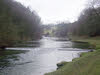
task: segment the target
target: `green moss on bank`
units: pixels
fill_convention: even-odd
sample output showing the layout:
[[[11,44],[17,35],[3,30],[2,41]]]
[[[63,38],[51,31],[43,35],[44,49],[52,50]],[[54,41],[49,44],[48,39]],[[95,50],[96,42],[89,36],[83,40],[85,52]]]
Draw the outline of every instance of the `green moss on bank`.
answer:
[[[72,37],[73,41],[79,41],[88,42],[92,45],[95,46],[96,51],[92,52],[84,53],[83,52],[80,58],[77,58],[73,60],[73,61],[67,64],[66,64],[61,68],[54,72],[48,73],[44,75],[100,75],[100,38],[98,37],[92,38],[88,38],[90,37],[86,38],[81,37],[79,38],[80,37],[76,37],[73,39]]]
[[[4,69],[2,68],[6,67],[15,65],[11,62],[10,61],[9,59],[12,59],[14,61],[20,60],[19,59],[17,55],[18,54],[27,52],[28,51],[16,50],[0,50],[0,69]]]
[[[0,50],[0,60],[1,60],[5,58],[9,55],[13,55],[23,53],[27,52],[28,51],[20,50]],[[13,57],[15,58],[14,55]]]

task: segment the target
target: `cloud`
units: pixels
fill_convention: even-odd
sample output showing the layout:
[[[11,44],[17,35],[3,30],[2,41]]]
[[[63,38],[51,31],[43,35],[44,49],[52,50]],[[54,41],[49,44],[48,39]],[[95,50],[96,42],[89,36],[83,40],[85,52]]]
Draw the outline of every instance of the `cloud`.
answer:
[[[84,9],[86,0],[16,0],[19,1],[25,5],[28,6],[28,5],[34,10],[38,13],[41,18],[44,24],[45,23],[54,23],[58,21],[62,21],[67,20],[72,21],[76,20],[82,10]]]

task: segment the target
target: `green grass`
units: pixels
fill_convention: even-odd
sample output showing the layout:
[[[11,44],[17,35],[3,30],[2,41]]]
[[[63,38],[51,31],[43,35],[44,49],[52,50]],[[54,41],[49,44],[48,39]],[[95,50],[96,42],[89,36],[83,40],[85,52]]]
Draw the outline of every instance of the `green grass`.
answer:
[[[79,41],[88,42],[93,46],[95,47],[96,51],[92,52],[84,53],[82,53],[80,58],[73,59],[73,61],[66,64],[62,67],[59,69],[57,71],[45,74],[46,75],[100,75],[100,38],[98,37],[92,38],[86,37],[88,38],[79,37],[75,37],[71,39],[73,39],[73,41]]]

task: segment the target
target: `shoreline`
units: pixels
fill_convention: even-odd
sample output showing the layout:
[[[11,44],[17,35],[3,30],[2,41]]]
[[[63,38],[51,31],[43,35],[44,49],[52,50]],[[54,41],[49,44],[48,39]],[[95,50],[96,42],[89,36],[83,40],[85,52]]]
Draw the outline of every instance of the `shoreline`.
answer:
[[[100,68],[96,68],[96,66],[100,66],[100,58],[99,60],[100,54],[100,50],[99,52],[100,46],[100,39],[96,39],[100,37],[90,38],[82,38],[78,37],[78,39],[76,36],[75,39],[73,39],[75,37],[72,38],[73,40],[72,41],[84,42],[88,42],[92,47],[93,49],[94,47],[95,51],[93,51],[85,53],[81,53],[80,57],[78,58],[73,59],[72,62],[63,62],[65,63],[62,62],[57,64],[60,64],[59,70],[58,68],[57,70],[53,72],[47,73],[44,75],[99,75],[100,74],[99,69],[100,71]],[[98,63],[99,64],[94,64],[94,63]],[[94,68],[91,68],[92,67]],[[91,71],[92,70],[94,71]]]

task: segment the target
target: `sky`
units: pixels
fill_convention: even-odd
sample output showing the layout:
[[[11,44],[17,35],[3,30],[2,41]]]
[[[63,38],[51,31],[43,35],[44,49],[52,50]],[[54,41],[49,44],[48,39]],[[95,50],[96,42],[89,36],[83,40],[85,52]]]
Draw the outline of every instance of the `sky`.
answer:
[[[18,0],[16,1],[20,2],[26,6],[29,6],[31,9],[36,11],[41,18],[41,19],[43,23],[43,24],[47,24],[60,22],[67,21],[65,22],[69,21],[67,22],[72,22],[76,21],[79,15],[84,8],[85,8],[86,0]]]

